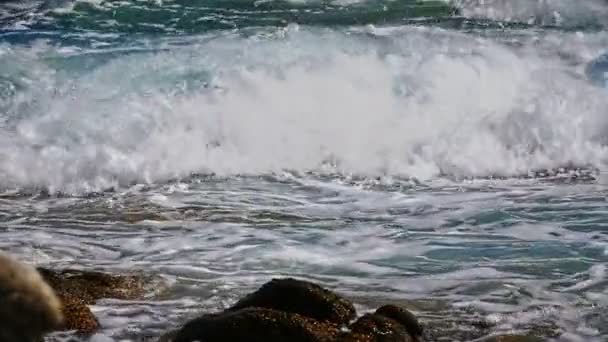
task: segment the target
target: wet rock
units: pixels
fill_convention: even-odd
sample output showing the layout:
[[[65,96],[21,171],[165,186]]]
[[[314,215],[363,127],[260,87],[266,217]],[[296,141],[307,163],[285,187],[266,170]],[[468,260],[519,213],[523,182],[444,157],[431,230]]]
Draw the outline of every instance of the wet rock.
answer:
[[[161,338],[161,341],[183,342],[203,341],[207,342],[222,341],[261,341],[268,342],[279,341],[312,342],[416,342],[422,333],[422,328],[413,314],[397,305],[386,305],[378,309],[375,313],[362,316],[345,331],[341,329],[355,317],[356,311],[351,302],[318,285],[305,281],[288,278],[271,280],[256,291],[248,295],[224,312],[204,315],[187,323],[184,327],[175,332],[171,332]]]
[[[404,326],[408,333],[413,337],[417,339],[421,337],[423,333],[423,329],[416,317],[416,316],[406,309],[395,305],[386,305],[377,309],[375,313],[392,319]]]
[[[350,326],[351,332],[344,335],[338,340],[341,342],[405,342],[416,341],[409,334],[404,325],[394,319],[378,314],[366,314],[358,319],[358,320]]]
[[[63,314],[66,322],[61,326],[61,330],[76,330],[82,333],[91,333],[99,328],[99,324],[88,305],[92,305],[98,300],[102,298],[129,299],[137,299],[143,297],[145,291],[144,284],[146,280],[142,277],[136,276],[114,275],[99,272],[71,270],[52,270],[38,267],[39,272],[53,289],[61,301]]]
[[[317,342],[334,341],[339,332],[337,325],[327,322],[323,322],[294,313],[277,311],[273,309],[248,307],[236,310],[232,310],[221,313],[204,315],[189,322],[171,337],[165,339],[174,342],[192,342],[196,341],[213,342],[281,342],[285,341],[296,342]]]
[[[157,342],[173,342],[177,336],[177,334],[181,331],[179,330],[172,330],[165,333],[159,338]]]
[[[83,301],[77,298],[67,296],[62,298],[61,297],[62,307],[62,311],[65,318],[64,323],[61,327],[62,330],[76,330],[82,333],[91,333],[99,328],[99,323],[91,311],[88,305]]]
[[[59,300],[34,267],[21,263],[5,254],[0,254],[0,341],[28,342],[35,341],[41,341],[44,334],[58,327],[62,322],[63,318],[61,312]]]
[[[165,342],[195,342],[235,341],[272,342],[276,341],[315,342],[391,342],[450,341],[523,342],[534,342],[543,340],[535,336],[549,336],[553,329],[538,331],[532,327],[521,331],[529,331],[529,336],[509,335],[486,337],[493,333],[494,325],[478,319],[484,315],[470,310],[458,311],[451,310],[449,306],[428,306],[437,310],[427,317],[424,329],[413,314],[404,308],[397,305],[384,305],[372,313],[364,315],[344,329],[356,313],[352,303],[325,289],[309,282],[289,278],[272,280],[253,293],[246,296],[232,307],[220,313],[204,315],[187,323],[184,327],[163,336],[160,341]]]
[[[42,268],[38,268],[38,270],[60,298],[77,298],[85,303],[90,305],[95,303],[98,299],[105,298],[125,299],[126,300],[137,299],[143,297],[145,293],[145,281],[144,277],[136,276],[114,275],[99,272],[74,270],[53,270]]]
[[[289,278],[284,279],[274,279],[264,285],[259,289],[253,293],[245,297],[228,310],[238,310],[250,307],[255,307],[273,309],[284,312],[295,313],[317,320],[331,322],[337,324],[346,324],[351,320],[355,318],[356,310],[351,302],[324,288],[311,282]]]

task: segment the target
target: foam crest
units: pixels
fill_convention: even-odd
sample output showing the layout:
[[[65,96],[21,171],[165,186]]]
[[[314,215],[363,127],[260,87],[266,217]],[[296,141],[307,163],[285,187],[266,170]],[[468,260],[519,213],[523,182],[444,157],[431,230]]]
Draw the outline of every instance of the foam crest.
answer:
[[[151,52],[121,53],[112,58],[76,51],[60,51],[47,47],[37,54],[6,48],[2,59],[14,62],[28,56],[26,69],[8,76],[9,80],[28,79],[32,81],[10,97],[0,145],[2,188],[44,187],[52,191],[76,192],[97,190],[137,182],[158,182],[195,173],[242,174],[264,174],[286,170],[352,173],[367,176],[402,176],[428,180],[443,176],[458,177],[517,176],[533,170],[571,166],[602,167],[606,160],[605,134],[608,122],[603,113],[608,101],[603,90],[590,85],[576,68],[557,56],[551,57],[524,41],[519,49],[487,39],[433,29],[408,28],[379,34],[311,30],[295,27],[246,38],[225,35],[185,47],[159,48]]]

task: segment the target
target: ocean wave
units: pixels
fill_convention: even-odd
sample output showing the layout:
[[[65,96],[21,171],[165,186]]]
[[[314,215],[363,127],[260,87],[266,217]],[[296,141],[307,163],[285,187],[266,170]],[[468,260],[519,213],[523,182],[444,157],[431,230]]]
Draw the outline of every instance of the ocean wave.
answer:
[[[246,37],[236,34],[210,36],[185,45],[168,46],[162,39],[145,51],[88,51],[43,45],[27,48],[2,46],[3,75],[13,83],[1,96],[3,105],[0,169],[2,188],[42,187],[52,191],[73,192],[92,191],[139,182],[152,183],[197,173],[234,174],[265,174],[285,170],[331,172],[369,176],[385,175],[416,178],[423,181],[445,176],[454,177],[518,176],[536,170],[581,166],[602,169],[607,159],[606,133],[608,129],[605,90],[592,85],[584,76],[584,59],[598,48],[597,37],[571,34],[555,45],[553,37],[522,38],[519,44],[506,44],[487,38],[435,29],[418,28],[372,29],[360,33],[292,26]],[[564,58],[559,50],[574,45],[588,48],[574,51],[576,58]]]
[[[524,25],[537,27],[585,30],[607,27],[608,7],[604,1],[598,0],[573,1],[567,0],[450,0],[402,1],[380,0],[231,0],[195,1],[173,0],[123,1],[97,0],[29,0],[25,1],[9,1],[0,3],[0,17],[3,30],[35,30],[39,32],[57,31],[64,32],[89,32],[148,35],[152,34],[190,34],[229,29],[240,29],[252,27],[285,26],[291,24],[318,26],[382,25],[412,23],[426,25],[440,25],[465,29],[473,27]]]
[[[44,30],[111,32],[130,34],[161,34],[198,33],[216,30],[274,26],[282,26],[295,23],[303,25],[334,26],[396,23],[402,22],[408,18],[448,16],[457,12],[456,8],[443,1],[397,1],[385,0],[363,1],[336,0],[328,1],[296,1],[212,0],[198,0],[194,1],[176,0],[123,1],[77,0],[75,1],[57,0],[55,1],[32,1],[25,5],[0,4],[0,16],[3,20],[5,29],[14,28]]]

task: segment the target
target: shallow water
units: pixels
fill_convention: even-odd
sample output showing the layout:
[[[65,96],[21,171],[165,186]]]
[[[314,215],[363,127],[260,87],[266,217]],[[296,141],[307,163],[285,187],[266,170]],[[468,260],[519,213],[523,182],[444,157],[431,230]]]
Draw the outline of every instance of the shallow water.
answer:
[[[297,276],[315,280],[356,299],[363,311],[385,301],[408,302],[427,323],[453,320],[464,330],[468,321],[486,321],[495,325],[488,333],[516,332],[548,324],[567,341],[606,341],[608,238],[608,138],[607,93],[589,73],[589,63],[608,51],[608,4],[602,1],[456,1],[452,2],[336,1],[129,1],[31,1],[0,4],[0,248],[26,260],[53,267],[78,267],[117,272],[142,271],[163,277],[169,287],[161,299],[132,302],[104,300],[93,308],[103,327],[93,341],[139,341],[157,336],[203,310],[218,310],[275,276]]]

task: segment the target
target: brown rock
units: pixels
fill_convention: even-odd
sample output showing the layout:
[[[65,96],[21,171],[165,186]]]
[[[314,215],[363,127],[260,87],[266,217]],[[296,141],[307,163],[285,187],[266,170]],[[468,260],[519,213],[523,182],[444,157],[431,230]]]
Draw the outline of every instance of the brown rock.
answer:
[[[398,306],[392,305],[386,305],[377,309],[375,313],[392,319],[403,325],[409,334],[416,339],[420,339],[423,333],[423,328],[418,321],[415,315],[410,312],[404,308]]]
[[[276,310],[263,308],[244,308],[238,310],[226,311],[222,313],[204,315],[189,322],[172,336],[172,342],[192,342],[196,341],[207,342],[319,342],[333,341],[339,332],[338,327],[334,324],[327,322],[321,322],[295,313],[281,312]]]
[[[306,317],[312,318],[337,324],[346,324],[355,317],[356,313],[354,306],[351,302],[330,291],[310,282],[291,278],[285,279],[274,279],[262,286],[261,288],[245,297],[228,310],[238,310],[250,307],[256,307],[272,309],[284,312],[296,313]]]
[[[345,325],[357,314],[351,302],[315,284],[305,281],[288,278],[272,280],[253,293],[246,296],[232,307],[221,313],[204,315],[187,323],[184,327],[162,337],[160,341],[185,342],[199,341],[204,342],[246,341],[259,342],[291,341],[296,342],[413,342],[417,341],[422,332],[422,328],[413,314],[399,306],[387,305],[380,308],[373,314],[364,315],[350,326],[350,331],[341,331],[341,326]]]
[[[114,275],[99,272],[74,270],[53,270],[42,268],[37,268],[44,278],[61,298],[77,298],[85,303],[90,305],[95,303],[99,299],[104,298],[127,299],[137,299],[142,297],[145,293],[144,285],[145,281],[143,277],[136,276]]]
[[[410,342],[414,341],[402,324],[390,318],[376,314],[366,314],[358,319],[356,322],[351,325],[351,332],[345,334],[338,340],[341,342]]]
[[[77,330],[86,333],[91,333],[99,328],[99,324],[89,307],[85,302],[77,298],[67,296],[61,299],[62,303],[62,309],[65,319],[65,321],[62,327],[63,330]]]
[[[97,300],[102,298],[133,299],[142,298],[145,292],[144,285],[144,278],[136,276],[113,275],[99,272],[71,270],[53,270],[42,268],[37,269],[55,291],[62,304],[62,310],[65,317],[65,324],[61,325],[62,330],[76,330],[83,333],[91,333],[99,328],[98,322],[88,306],[94,304]]]
[[[0,341],[28,342],[41,340],[43,335],[59,326],[63,319],[60,308],[60,303],[53,291],[46,283],[34,267],[21,263],[5,254],[0,254]]]

